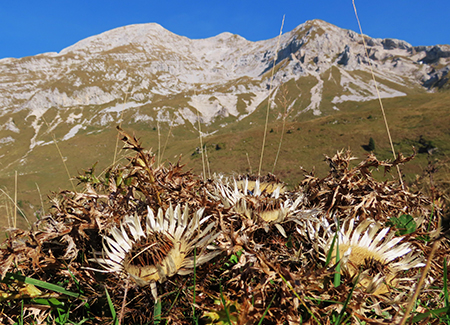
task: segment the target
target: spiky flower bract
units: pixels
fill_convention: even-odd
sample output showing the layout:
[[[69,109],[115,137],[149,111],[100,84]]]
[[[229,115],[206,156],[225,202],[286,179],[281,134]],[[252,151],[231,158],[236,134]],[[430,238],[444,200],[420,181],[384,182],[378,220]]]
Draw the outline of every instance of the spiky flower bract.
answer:
[[[113,227],[104,238],[102,257],[93,259],[103,267],[105,272],[116,273],[126,277],[130,276],[140,286],[151,284],[153,296],[157,298],[156,282],[162,282],[167,278],[176,274],[185,275],[193,272],[194,268],[210,260],[222,252],[210,245],[219,235],[215,230],[216,223],[212,222],[207,225],[204,224],[210,217],[203,217],[204,208],[190,214],[187,205],[181,212],[181,208],[178,204],[174,210],[171,205],[164,214],[160,208],[156,216],[148,206],[148,211],[143,228],[139,215],[125,217],[119,227]],[[213,250],[208,252],[209,247]]]
[[[389,287],[395,286],[400,280],[399,276],[402,271],[424,266],[418,253],[413,249],[409,243],[400,243],[405,237],[396,237],[394,232],[387,228],[383,228],[381,224],[370,219],[363,220],[356,225],[356,219],[351,219],[341,225],[331,223],[331,226],[325,218],[319,223],[314,224],[310,222],[303,228],[298,228],[299,233],[310,238],[313,242],[313,246],[321,251],[321,258],[325,261],[329,256],[333,264],[339,263],[343,271],[354,277],[360,272],[359,285],[364,287],[367,292],[375,294],[383,294],[389,292]],[[340,258],[337,262],[336,260],[338,253]],[[331,228],[339,228],[335,231]]]
[[[261,221],[264,224],[273,224],[285,238],[286,236],[285,230],[280,224],[290,220],[297,222],[312,217],[317,214],[317,210],[299,209],[305,199],[304,195],[300,192],[294,193],[285,193],[285,187],[284,183],[270,182],[261,183],[259,179],[253,181],[246,178],[239,180],[233,180],[233,185],[225,184],[221,182],[216,182],[215,192],[213,196],[221,201],[224,207],[230,209],[231,213],[239,214],[255,222]]]

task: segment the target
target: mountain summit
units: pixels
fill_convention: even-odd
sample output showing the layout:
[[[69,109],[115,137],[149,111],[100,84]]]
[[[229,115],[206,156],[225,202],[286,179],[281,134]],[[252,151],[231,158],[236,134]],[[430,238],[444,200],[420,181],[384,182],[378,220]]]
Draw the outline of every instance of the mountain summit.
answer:
[[[210,134],[250,117],[266,103],[270,92],[274,97],[274,113],[277,100],[281,98],[284,89],[289,90],[289,100],[285,103],[287,120],[294,121],[332,114],[348,102],[358,103],[375,99],[377,95],[370,73],[372,64],[382,98],[400,97],[447,87],[450,58],[450,45],[443,45],[414,47],[404,41],[393,39],[376,39],[364,36],[367,45],[368,59],[365,53],[362,36],[350,30],[345,30],[320,20],[311,20],[280,36],[280,46],[277,51],[278,38],[255,42],[249,41],[238,35],[223,33],[214,37],[194,40],[174,34],[155,23],[124,26],[83,40],[57,53],[48,53],[17,59],[8,58],[0,60],[0,154],[2,158],[0,169],[6,172],[18,164],[30,172],[36,169],[27,168],[32,152],[56,141],[64,142],[75,137],[88,137],[120,124],[138,129],[154,128],[164,124],[173,129],[183,127],[183,137],[197,137],[199,120],[203,133]],[[281,119],[284,114],[276,113],[274,119]],[[274,64],[274,76],[270,76]]]
[[[365,101],[375,98],[375,90],[366,74],[370,71],[369,60],[378,76],[382,97],[404,96],[412,89],[441,87],[447,80],[450,46],[445,45],[414,47],[401,40],[366,38],[370,60],[365,56],[361,35],[349,30],[344,30],[320,20],[306,22],[281,36],[281,46],[276,54],[277,39],[253,42],[226,32],[212,38],[192,40],[172,33],[155,23],[125,26],[83,40],[57,53],[49,53],[25,58],[0,60],[0,94],[3,116],[11,116],[25,110],[28,123],[16,127],[20,130],[27,125],[36,129],[30,143],[30,149],[39,142],[40,118],[51,107],[58,108],[58,122],[83,128],[91,125],[117,124],[115,113],[125,110],[133,110],[135,120],[154,120],[170,111],[175,115],[174,124],[195,124],[198,114],[202,122],[209,125],[222,116],[232,116],[239,120],[252,113],[267,96],[270,82],[274,89],[291,80],[295,81],[308,76],[316,79],[316,84],[309,89],[301,89],[302,107],[296,107],[297,113],[311,111],[316,115],[322,114],[324,109],[331,104],[337,108],[342,101]],[[330,103],[322,96],[326,82],[330,80],[338,85]],[[268,80],[275,57],[277,66],[273,81]],[[183,97],[175,103],[169,99],[174,96]],[[123,104],[127,92],[127,102]]]

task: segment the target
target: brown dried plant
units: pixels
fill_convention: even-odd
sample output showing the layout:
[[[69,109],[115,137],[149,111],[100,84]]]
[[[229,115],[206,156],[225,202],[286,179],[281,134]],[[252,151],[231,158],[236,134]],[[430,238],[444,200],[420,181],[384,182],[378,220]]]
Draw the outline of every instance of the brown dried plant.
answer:
[[[138,139],[120,130],[126,149],[132,152],[125,163],[111,167],[99,176],[95,175],[95,165],[78,176],[80,190],[61,192],[52,196],[52,210],[29,230],[16,230],[0,247],[0,305],[4,316],[0,316],[0,322],[12,324],[24,315],[35,321],[55,321],[56,307],[36,305],[36,299],[66,300],[72,322],[109,323],[113,320],[106,294],[106,289],[121,323],[140,324],[157,320],[169,324],[191,324],[198,320],[204,324],[254,324],[263,320],[263,324],[326,324],[341,317],[349,323],[363,322],[374,324],[399,321],[411,289],[409,280],[379,294],[371,293],[355,283],[359,275],[352,266],[343,269],[339,284],[334,279],[339,270],[337,260],[331,259],[327,264],[316,240],[296,230],[309,224],[321,231],[318,236],[337,231],[338,227],[351,221],[369,231],[373,220],[381,231],[392,219],[404,214],[411,215],[417,226],[414,230],[397,238],[395,224],[388,238],[392,245],[401,240],[405,247],[411,248],[425,259],[430,254],[434,236],[438,233],[443,206],[433,206],[433,201],[419,192],[410,192],[395,181],[379,181],[373,174],[374,169],[383,168],[388,173],[392,167],[405,163],[414,158],[398,156],[394,161],[380,161],[372,154],[358,164],[352,165],[354,158],[348,149],[326,159],[331,171],[322,179],[309,172],[294,191],[272,174],[265,177],[248,175],[236,177],[236,188],[222,178],[206,180],[185,170],[180,161],[166,166],[156,165],[154,154],[142,147]],[[132,236],[139,223],[145,230],[147,210],[167,212],[177,205],[204,212],[198,233],[213,231],[220,233],[210,245],[223,250],[208,262],[194,267],[195,274],[170,272],[170,276],[158,283],[157,294],[161,304],[161,316],[155,315],[155,295],[148,285],[140,286],[119,272],[102,273],[94,253],[103,251],[106,237],[120,231],[123,241]],[[431,265],[420,299],[428,302],[425,308],[440,309],[439,291],[430,287],[443,287],[442,266],[450,251],[448,240],[444,238]],[[143,241],[135,237],[129,260],[144,265],[160,261],[175,244],[165,236],[162,246],[149,242],[163,237],[156,235]],[[245,200],[251,215],[234,205],[233,200],[221,200],[215,191],[226,186]],[[81,295],[76,298],[47,288],[34,288],[22,279],[36,279],[52,284],[62,284],[66,290]],[[372,277],[385,271],[387,267],[377,260],[367,260],[360,267]],[[287,212],[281,223],[264,220],[266,211],[279,209],[285,206]],[[415,279],[419,275],[420,267],[403,272],[400,279]],[[305,210],[314,211],[314,217],[297,218]],[[147,249],[160,255],[146,254]],[[82,308],[86,303],[96,308]],[[12,280],[19,273],[23,278]],[[352,236],[348,226],[345,234]],[[17,302],[24,301],[22,310]],[[202,242],[199,237],[191,242]]]

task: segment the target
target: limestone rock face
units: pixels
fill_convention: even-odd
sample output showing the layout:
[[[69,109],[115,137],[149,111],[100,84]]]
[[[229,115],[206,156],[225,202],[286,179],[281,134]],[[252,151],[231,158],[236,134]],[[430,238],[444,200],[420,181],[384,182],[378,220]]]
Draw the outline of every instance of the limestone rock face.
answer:
[[[437,46],[425,47],[420,47],[417,49],[421,49],[424,53],[425,51],[425,56],[422,58],[420,62],[427,64],[431,64],[436,63],[442,59],[443,63],[448,63],[448,60],[444,60],[450,58],[450,46],[448,45],[435,45]]]
[[[424,86],[431,89],[432,88],[440,88],[446,84],[448,82],[449,78],[448,73],[450,69],[450,67],[446,65],[446,67],[440,69],[429,74],[423,83]]]
[[[278,38],[255,42],[249,41],[238,35],[225,33],[206,39],[190,39],[174,34],[155,23],[126,26],[87,38],[57,53],[48,53],[18,59],[8,58],[0,60],[0,126],[0,148],[11,145],[18,136],[27,130],[28,151],[48,143],[39,139],[44,132],[43,117],[49,113],[52,117],[50,129],[58,134],[61,141],[72,138],[79,132],[91,127],[99,129],[114,126],[124,117],[124,123],[148,123],[170,121],[171,125],[196,128],[198,118],[210,132],[251,115],[267,98],[271,89],[276,92],[279,87],[291,81],[297,85],[299,92],[290,104],[292,117],[310,111],[320,116],[325,108],[339,109],[338,104],[347,101],[366,101],[376,98],[376,91],[369,76],[371,64],[375,71],[382,97],[406,96],[409,91],[438,88],[447,83],[450,58],[450,45],[443,45],[414,47],[404,41],[393,39],[376,39],[365,36],[368,58],[361,35],[318,20],[304,22],[293,30],[282,35],[277,49]],[[307,87],[302,83],[303,77],[310,81]],[[270,73],[275,64],[276,68],[272,79]],[[332,89],[326,85],[334,83]]]

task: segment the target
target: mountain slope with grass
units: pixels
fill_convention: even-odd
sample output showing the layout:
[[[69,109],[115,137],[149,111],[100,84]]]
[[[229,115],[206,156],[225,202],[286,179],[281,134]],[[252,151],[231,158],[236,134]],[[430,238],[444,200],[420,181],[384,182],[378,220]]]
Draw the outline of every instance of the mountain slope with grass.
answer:
[[[73,176],[96,164],[97,173],[121,158],[121,152],[114,159],[117,134],[115,126],[120,125],[129,132],[136,132],[157,155],[158,162],[182,160],[197,171],[203,171],[199,136],[202,132],[207,155],[205,172],[257,173],[266,116],[270,98],[268,134],[263,163],[263,172],[273,171],[294,185],[301,177],[300,165],[308,169],[320,165],[324,153],[331,155],[338,149],[351,146],[359,156],[365,154],[364,147],[372,137],[382,158],[391,157],[377,100],[377,93],[371,74],[371,65],[376,77],[379,93],[385,102],[394,140],[399,150],[411,151],[414,143],[422,152],[438,148],[441,155],[448,153],[448,74],[450,59],[450,46],[444,45],[414,47],[402,40],[366,38],[368,59],[360,35],[319,20],[308,21],[278,38],[253,43],[237,35],[225,33],[206,39],[193,40],[173,34],[156,23],[121,27],[83,40],[57,53],[47,53],[19,59],[0,59],[0,168],[5,191],[13,197],[15,171],[17,171],[20,206],[27,211],[36,211],[49,192],[71,187],[68,174]],[[426,165],[426,157],[418,159]],[[281,142],[279,158],[276,153]]]

